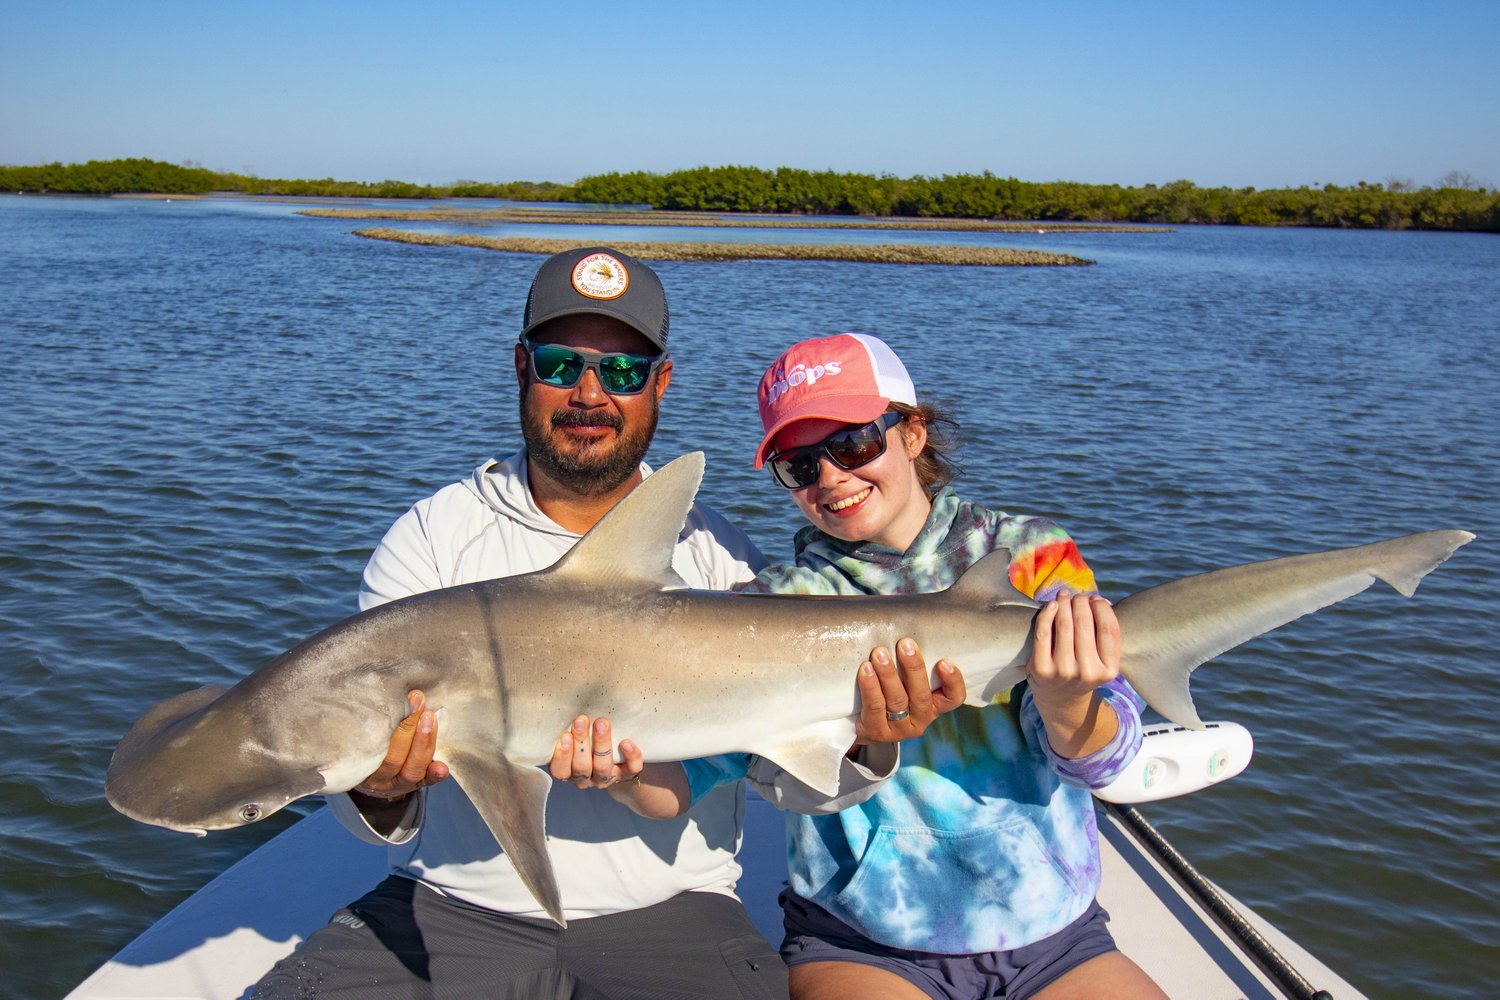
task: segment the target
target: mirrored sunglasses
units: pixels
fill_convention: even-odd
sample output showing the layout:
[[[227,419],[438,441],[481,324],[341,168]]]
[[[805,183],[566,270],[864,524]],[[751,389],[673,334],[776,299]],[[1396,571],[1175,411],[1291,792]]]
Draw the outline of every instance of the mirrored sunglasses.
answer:
[[[820,459],[825,456],[837,467],[846,471],[853,471],[877,459],[886,451],[888,430],[904,418],[900,413],[888,412],[870,423],[840,429],[816,444],[789,449],[772,454],[766,461],[776,479],[786,489],[803,489],[816,483],[820,474]]]
[[[666,354],[642,355],[619,353],[602,353],[554,345],[527,345],[532,374],[540,382],[557,388],[571,388],[578,384],[586,370],[592,368],[605,391],[612,395],[634,395],[644,390],[652,373],[666,358]]]

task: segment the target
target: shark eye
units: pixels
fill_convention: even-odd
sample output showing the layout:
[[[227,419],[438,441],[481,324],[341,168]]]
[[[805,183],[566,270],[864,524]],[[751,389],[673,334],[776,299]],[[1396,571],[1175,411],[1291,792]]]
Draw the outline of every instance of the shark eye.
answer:
[[[242,807],[239,812],[239,817],[244,821],[248,823],[257,821],[262,815],[262,809],[258,804],[252,803]]]

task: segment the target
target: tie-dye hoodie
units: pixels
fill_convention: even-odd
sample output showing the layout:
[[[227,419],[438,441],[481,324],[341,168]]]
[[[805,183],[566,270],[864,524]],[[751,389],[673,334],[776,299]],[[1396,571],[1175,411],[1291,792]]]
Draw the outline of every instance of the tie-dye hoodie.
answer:
[[[943,954],[968,954],[1015,949],[1054,934],[1082,913],[1097,893],[1101,867],[1090,787],[1104,786],[1128,764],[1141,746],[1138,698],[1121,678],[1101,690],[1120,719],[1119,732],[1107,747],[1085,758],[1070,761],[1053,753],[1029,693],[986,710],[963,706],[937,719],[921,737],[902,744],[900,769],[866,802],[827,816],[788,815],[790,887],[870,939],[887,946]],[[796,566],[768,567],[747,588],[753,591],[806,594],[922,593],[944,590],[983,555],[1001,548],[1011,551],[1010,580],[1018,590],[1045,602],[1061,590],[1095,592],[1094,578],[1070,537],[1050,519],[1000,514],[961,500],[948,488],[935,497],[928,521],[905,554],[883,546],[841,542],[808,525],[795,539]]]

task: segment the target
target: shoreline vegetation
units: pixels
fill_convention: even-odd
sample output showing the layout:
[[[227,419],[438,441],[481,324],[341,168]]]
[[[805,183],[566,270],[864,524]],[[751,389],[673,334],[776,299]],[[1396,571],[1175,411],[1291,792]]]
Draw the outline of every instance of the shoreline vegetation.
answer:
[[[1093,264],[1091,260],[1058,253],[997,247],[934,246],[914,244],[793,244],[612,241],[610,245],[641,260],[715,262],[743,260],[789,260],[985,266],[1076,266]],[[466,246],[506,252],[550,255],[580,246],[576,240],[431,234],[377,227],[355,230],[354,236],[425,246]]]
[[[1065,182],[1031,182],[984,173],[902,178],[892,176],[736,166],[702,167],[661,174],[644,172],[610,173],[586,177],[570,185],[522,181],[491,183],[462,181],[436,187],[399,181],[273,180],[143,159],[121,159],[64,165],[0,166],[0,191],[23,193],[204,195],[209,194],[415,200],[480,198],[518,201],[614,204],[659,211],[982,220],[1107,224],[1295,226],[1500,232],[1500,195],[1457,173],[1429,188],[1405,180],[1278,189],[1202,188],[1187,180],[1133,187]]]
[[[296,214],[321,218],[423,222],[466,225],[525,224],[631,225],[730,228],[815,229],[984,232],[1043,234],[1049,231],[1086,232],[1171,232],[1170,228],[1088,223],[1042,223],[1027,221],[960,219],[901,219],[889,217],[850,218],[843,216],[811,217],[795,215],[736,215],[715,212],[687,211],[668,212],[625,209],[588,210],[507,208],[501,209],[472,209],[437,207],[422,210],[372,208],[309,208]]]

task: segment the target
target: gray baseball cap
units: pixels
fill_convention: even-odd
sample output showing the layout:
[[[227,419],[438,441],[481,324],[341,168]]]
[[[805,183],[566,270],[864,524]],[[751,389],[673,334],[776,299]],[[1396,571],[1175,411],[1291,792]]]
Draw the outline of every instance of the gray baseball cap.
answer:
[[[665,293],[659,278],[653,270],[634,258],[610,247],[597,246],[574,249],[554,255],[541,264],[530,287],[523,319],[522,339],[529,336],[535,329],[550,320],[575,314],[597,314],[614,318],[637,330],[663,352],[667,351],[669,316]]]

